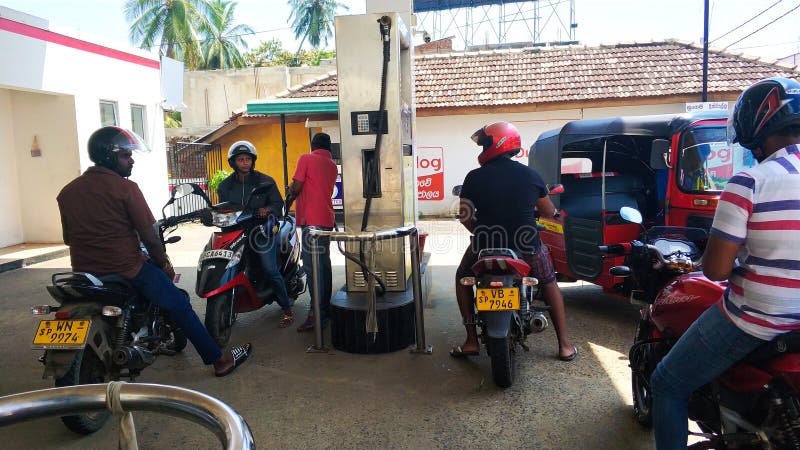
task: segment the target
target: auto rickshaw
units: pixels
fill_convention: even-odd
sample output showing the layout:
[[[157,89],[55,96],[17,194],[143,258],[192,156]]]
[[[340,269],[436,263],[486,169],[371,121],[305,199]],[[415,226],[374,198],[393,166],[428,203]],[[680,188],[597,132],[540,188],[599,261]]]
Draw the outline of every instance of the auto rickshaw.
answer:
[[[717,203],[722,190],[731,176],[756,163],[750,152],[738,145],[727,145],[727,111],[707,111],[699,113],[620,117],[571,121],[560,128],[543,132],[531,147],[528,165],[539,172],[547,184],[563,184],[564,192],[551,198],[561,212],[560,217],[539,220],[546,229],[541,232],[543,242],[549,247],[556,272],[562,281],[584,280],[600,286],[610,295],[619,296],[617,290],[623,279],[609,274],[610,267],[623,264],[623,258],[600,254],[597,246],[635,240],[643,229],[656,225],[710,228]],[[636,208],[643,215],[643,225],[633,224],[619,217],[620,207]]]

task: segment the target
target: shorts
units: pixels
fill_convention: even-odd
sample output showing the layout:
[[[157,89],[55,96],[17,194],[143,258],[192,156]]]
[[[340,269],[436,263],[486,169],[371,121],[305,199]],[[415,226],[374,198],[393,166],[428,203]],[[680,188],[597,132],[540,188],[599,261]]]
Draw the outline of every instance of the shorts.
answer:
[[[555,281],[556,277],[551,259],[549,255],[549,251],[546,245],[541,245],[540,249],[536,254],[526,253],[521,254],[522,259],[532,268],[528,275],[537,278],[539,285],[545,285]],[[465,251],[461,261],[456,271],[456,282],[464,277],[471,276],[475,276],[471,268],[477,260],[477,256],[470,244]]]

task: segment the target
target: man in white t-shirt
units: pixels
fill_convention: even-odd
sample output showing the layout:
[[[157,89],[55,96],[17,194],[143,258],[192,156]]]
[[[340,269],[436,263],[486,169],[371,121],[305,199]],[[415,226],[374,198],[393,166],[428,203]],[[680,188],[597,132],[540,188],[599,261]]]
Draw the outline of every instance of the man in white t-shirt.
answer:
[[[718,304],[708,309],[687,331],[659,364],[652,375],[653,417],[656,445],[659,450],[687,448],[687,403],[691,393],[719,376],[725,370],[762,344],[781,334],[800,328],[800,196],[800,82],[783,78],[771,78],[757,82],[745,90],[737,101],[730,120],[734,133],[728,138],[751,150],[760,164],[737,174],[729,180],[720,198],[703,261],[703,273],[711,280],[729,280],[729,286]]]

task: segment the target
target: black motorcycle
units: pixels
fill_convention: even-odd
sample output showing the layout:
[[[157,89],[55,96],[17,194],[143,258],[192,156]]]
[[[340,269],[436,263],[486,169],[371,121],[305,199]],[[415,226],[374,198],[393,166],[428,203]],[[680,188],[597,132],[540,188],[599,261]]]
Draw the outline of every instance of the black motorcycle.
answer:
[[[54,319],[47,318],[40,321],[33,339],[32,349],[45,349],[40,361],[45,365],[43,377],[54,376],[56,387],[101,383],[127,378],[132,381],[160,355],[174,355],[184,349],[187,344],[185,333],[174,325],[158,306],[143,298],[128,281],[117,275],[100,276],[81,272],[63,272],[52,275],[52,285],[47,286],[48,293],[58,302],[60,306],[40,305],[32,306],[32,315],[55,315]],[[63,423],[72,431],[82,434],[89,434],[101,429],[109,416],[109,412],[94,412],[61,417]],[[162,244],[178,242],[181,238],[175,235],[165,239],[165,232],[176,225],[199,218],[197,211],[188,214],[161,219],[156,224]],[[190,185],[179,185],[173,191],[164,209],[177,199],[193,192],[194,187]]]

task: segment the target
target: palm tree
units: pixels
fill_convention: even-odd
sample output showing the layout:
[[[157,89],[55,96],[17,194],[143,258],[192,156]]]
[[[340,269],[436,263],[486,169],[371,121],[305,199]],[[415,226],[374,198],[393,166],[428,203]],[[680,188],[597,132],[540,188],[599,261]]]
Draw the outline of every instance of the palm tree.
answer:
[[[335,0],[289,0],[288,2],[292,10],[289,19],[292,20],[292,27],[295,33],[295,38],[302,38],[300,45],[298,49],[298,53],[307,39],[313,48],[319,48],[321,42],[327,45],[328,39],[332,34],[332,28],[336,11],[339,8],[350,9],[345,5],[340,3]]]
[[[208,0],[211,12],[208,22],[199,28],[203,36],[202,44],[204,60],[204,68],[209,69],[238,68],[247,65],[240,51],[239,46],[246,49],[247,45],[241,35],[254,33],[251,27],[242,24],[234,26],[234,13],[236,6],[236,2],[223,0]]]
[[[124,7],[126,18],[131,25],[129,36],[132,43],[137,44],[142,48],[151,48],[158,47],[161,55],[176,59],[182,60],[190,70],[200,66],[203,58],[199,42],[197,30],[198,26],[207,24],[210,12],[207,0],[127,0]]]

